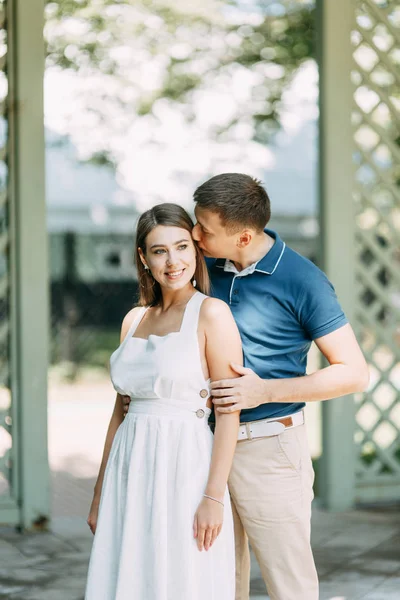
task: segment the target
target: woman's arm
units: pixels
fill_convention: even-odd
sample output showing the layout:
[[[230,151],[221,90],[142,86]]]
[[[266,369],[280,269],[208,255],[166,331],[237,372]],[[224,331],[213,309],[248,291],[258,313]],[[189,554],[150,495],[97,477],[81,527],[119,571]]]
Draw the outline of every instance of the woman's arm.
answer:
[[[94,490],[94,497],[100,499],[105,470],[115,434],[123,419],[122,401],[119,394],[117,394],[113,412],[111,417],[106,436],[102,459],[99,471]]]
[[[206,341],[206,358],[211,379],[214,380],[227,377],[235,377],[236,373],[230,368],[230,363],[243,362],[241,340],[237,327],[229,307],[223,302],[216,299],[207,299],[203,304],[201,316],[203,321]],[[228,478],[232,463],[237,440],[240,411],[228,414],[215,414],[216,420],[213,449],[208,482],[204,493],[223,503]],[[196,515],[195,522],[195,536],[200,550],[209,548],[215,540],[222,528],[223,506],[214,500],[203,498]]]
[[[124,417],[123,405],[120,394],[117,394],[113,412],[111,417],[106,436],[102,459],[98,475],[95,486],[93,499],[87,521],[92,532],[95,533],[97,522],[97,518],[99,505],[105,470],[116,431],[122,422]],[[120,340],[122,342],[129,330],[131,324],[136,315],[139,308],[133,308],[126,316],[122,324]]]

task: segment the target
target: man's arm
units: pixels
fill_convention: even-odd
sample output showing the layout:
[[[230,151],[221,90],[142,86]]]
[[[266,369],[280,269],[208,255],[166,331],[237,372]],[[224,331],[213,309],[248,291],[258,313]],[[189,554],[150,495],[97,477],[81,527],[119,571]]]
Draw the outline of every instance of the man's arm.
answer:
[[[237,379],[214,381],[212,385],[213,402],[219,412],[229,412],[257,407],[261,404],[274,402],[283,403],[309,402],[326,400],[365,390],[369,383],[369,373],[367,364],[350,325],[347,324],[337,330],[315,340],[318,347],[330,365],[312,374],[301,377],[284,379],[264,380],[259,377],[250,369],[237,366],[233,366],[234,370],[243,377]],[[225,404],[232,405],[224,408]]]

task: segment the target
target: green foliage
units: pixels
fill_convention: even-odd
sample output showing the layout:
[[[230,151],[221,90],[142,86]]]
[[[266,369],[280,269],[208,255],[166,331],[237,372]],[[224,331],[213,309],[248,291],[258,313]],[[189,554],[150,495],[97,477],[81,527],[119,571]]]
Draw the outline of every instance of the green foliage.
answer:
[[[83,76],[97,74],[105,77],[105,95],[113,100],[125,113],[140,116],[155,114],[154,109],[160,99],[179,104],[188,120],[195,118],[192,106],[195,93],[200,91],[227,89],[238,72],[244,70],[254,76],[250,100],[237,100],[236,114],[228,126],[214,127],[210,134],[215,136],[228,135],[231,127],[240,122],[252,123],[254,140],[265,143],[279,127],[282,94],[301,64],[315,55],[315,17],[313,4],[303,2],[281,2],[282,8],[278,15],[272,15],[268,4],[259,0],[250,23],[240,1],[194,0],[187,2],[179,0],[57,0],[47,3],[46,14],[47,66],[75,70]],[[99,118],[107,119],[106,110]]]

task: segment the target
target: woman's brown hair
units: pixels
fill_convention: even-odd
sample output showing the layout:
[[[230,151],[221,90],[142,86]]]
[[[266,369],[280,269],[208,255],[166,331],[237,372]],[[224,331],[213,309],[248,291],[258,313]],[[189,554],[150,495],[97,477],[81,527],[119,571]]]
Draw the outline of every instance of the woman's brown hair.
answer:
[[[158,304],[161,299],[161,287],[149,271],[145,269],[139,254],[139,247],[146,254],[146,239],[150,232],[159,225],[176,227],[187,230],[191,235],[194,225],[192,220],[188,213],[180,206],[172,203],[164,203],[155,206],[142,214],[138,220],[136,234],[136,244],[135,257],[138,276],[139,288],[139,299],[138,304],[141,306],[153,306]],[[209,277],[203,254],[194,241],[196,256],[196,266],[194,277],[197,283],[196,288],[201,292],[209,295],[210,287]]]

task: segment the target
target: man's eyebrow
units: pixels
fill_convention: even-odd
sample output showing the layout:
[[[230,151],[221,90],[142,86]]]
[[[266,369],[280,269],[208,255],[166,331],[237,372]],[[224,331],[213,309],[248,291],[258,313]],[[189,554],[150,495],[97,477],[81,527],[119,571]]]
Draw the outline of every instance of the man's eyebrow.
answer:
[[[182,239],[177,241],[172,245],[178,245],[182,243],[183,242],[189,242],[189,240],[187,239]],[[151,246],[150,249],[161,247],[165,247],[165,244],[155,244]]]

